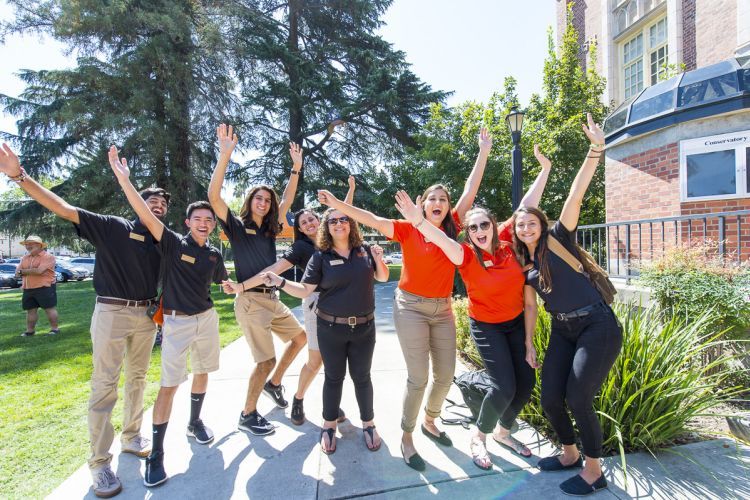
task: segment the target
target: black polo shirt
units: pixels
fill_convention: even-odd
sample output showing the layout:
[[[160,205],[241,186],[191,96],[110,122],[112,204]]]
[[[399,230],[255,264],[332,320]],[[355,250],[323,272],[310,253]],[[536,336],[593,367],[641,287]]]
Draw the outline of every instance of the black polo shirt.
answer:
[[[316,249],[312,241],[308,237],[304,237],[297,240],[285,252],[282,256],[282,258],[301,269],[304,272],[311,257],[315,253]]]
[[[375,307],[374,296],[374,282],[375,264],[368,245],[353,248],[348,258],[342,257],[332,249],[325,251],[316,251],[309,261],[302,279],[302,283],[318,285],[317,289],[320,293],[317,307],[326,313],[339,317],[364,316],[374,311]]]
[[[220,283],[228,277],[221,254],[217,249],[207,244],[202,246],[197,244],[189,233],[184,236],[165,228],[159,246],[162,254],[164,267],[163,302],[164,308],[177,310],[190,315],[199,313],[210,309],[213,305],[210,293],[211,283]]]
[[[77,234],[96,247],[96,258],[94,270],[93,286],[99,296],[114,297],[129,300],[147,300],[157,296],[160,263],[161,259],[156,243],[148,230],[138,219],[130,221],[121,217],[97,214],[81,209],[77,209],[80,224],[74,224]]]
[[[260,228],[250,219],[247,224],[228,210],[226,222],[219,217],[219,223],[233,248],[236,277],[238,282],[242,282],[252,277],[276,261],[276,236],[266,236],[267,228],[265,224]]]
[[[545,303],[545,307],[548,311],[566,313],[602,301],[599,293],[585,276],[572,268],[561,258],[548,249],[547,255],[552,284],[550,293],[544,293],[539,287],[539,246],[536,247],[534,267],[526,272],[526,284],[534,287]],[[568,231],[561,222],[557,221],[548,232],[576,257],[578,255],[575,243],[576,231]]]

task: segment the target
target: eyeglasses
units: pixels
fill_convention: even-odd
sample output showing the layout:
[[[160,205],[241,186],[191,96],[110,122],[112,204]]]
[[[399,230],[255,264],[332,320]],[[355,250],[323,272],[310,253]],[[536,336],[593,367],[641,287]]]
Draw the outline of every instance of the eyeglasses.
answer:
[[[332,226],[340,224],[347,224],[350,222],[350,218],[347,216],[341,216],[343,217],[335,218],[330,218],[327,220],[327,224],[331,226]]]
[[[479,224],[480,225],[475,224],[471,224],[467,226],[468,231],[472,233],[476,233],[480,228],[483,232],[489,229],[491,225],[491,221],[484,221]]]

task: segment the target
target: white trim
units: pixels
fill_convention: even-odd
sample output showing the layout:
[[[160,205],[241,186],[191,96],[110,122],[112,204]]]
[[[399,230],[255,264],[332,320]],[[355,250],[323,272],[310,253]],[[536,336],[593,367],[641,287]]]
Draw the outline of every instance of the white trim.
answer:
[[[750,196],[750,191],[747,180],[747,170],[750,166],[746,164],[747,158],[746,149],[750,149],[750,129],[737,132],[679,141],[679,169],[680,199],[681,203],[729,199],[746,198]],[[698,154],[731,150],[735,151],[735,178],[736,192],[731,194],[694,197],[687,197],[687,155]]]

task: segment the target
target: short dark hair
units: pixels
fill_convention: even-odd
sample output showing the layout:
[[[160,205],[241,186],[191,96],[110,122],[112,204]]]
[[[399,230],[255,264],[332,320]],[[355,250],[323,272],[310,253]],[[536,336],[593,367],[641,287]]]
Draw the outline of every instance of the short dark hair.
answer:
[[[145,201],[152,196],[159,196],[164,198],[168,205],[171,197],[171,195],[165,189],[157,187],[152,187],[141,190],[139,194]]]
[[[194,211],[200,209],[206,209],[210,211],[215,219],[216,217],[215,213],[213,209],[208,201],[200,200],[202,201],[198,201],[191,203],[187,208],[185,217],[189,219]]]

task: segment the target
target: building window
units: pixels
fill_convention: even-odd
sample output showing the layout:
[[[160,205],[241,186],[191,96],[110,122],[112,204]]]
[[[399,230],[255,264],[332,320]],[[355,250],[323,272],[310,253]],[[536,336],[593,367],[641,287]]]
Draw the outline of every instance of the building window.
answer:
[[[624,80],[625,88],[625,100],[639,92],[643,89],[643,35],[640,34],[624,44],[623,49]]]
[[[750,195],[750,174],[747,167],[750,162],[750,130],[741,132],[681,141],[680,146],[680,172],[681,198],[682,202],[746,197]]]
[[[642,90],[645,85],[655,85],[667,70],[668,60],[668,51],[667,20],[665,16],[657,21],[647,25],[622,44],[622,75],[624,100],[631,98]]]

